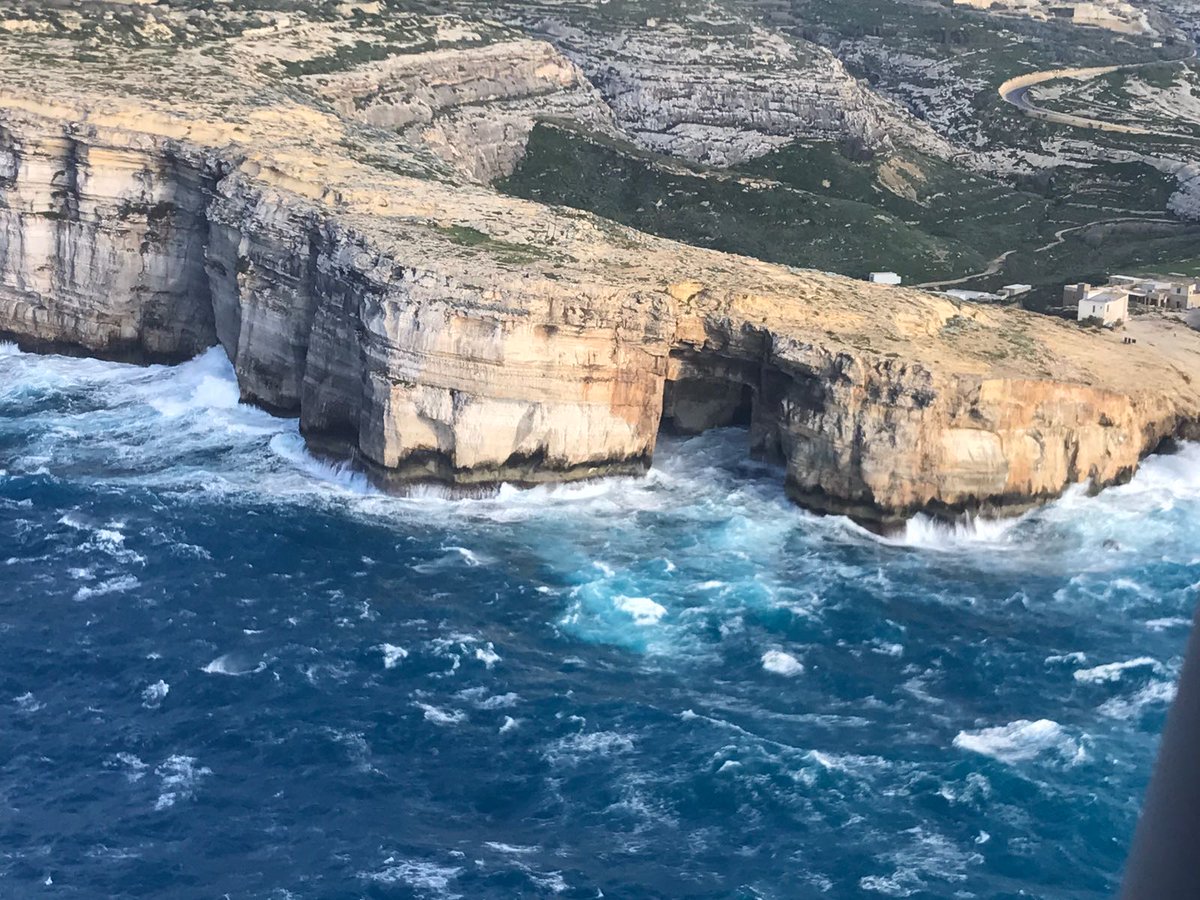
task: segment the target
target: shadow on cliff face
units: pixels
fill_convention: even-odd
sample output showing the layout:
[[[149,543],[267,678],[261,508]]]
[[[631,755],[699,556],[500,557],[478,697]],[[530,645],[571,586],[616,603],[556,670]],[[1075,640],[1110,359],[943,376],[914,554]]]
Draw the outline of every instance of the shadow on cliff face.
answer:
[[[696,435],[712,428],[729,427],[750,428],[757,391],[748,384],[704,378],[692,378],[665,383],[663,413],[660,428],[666,433],[676,435]]]

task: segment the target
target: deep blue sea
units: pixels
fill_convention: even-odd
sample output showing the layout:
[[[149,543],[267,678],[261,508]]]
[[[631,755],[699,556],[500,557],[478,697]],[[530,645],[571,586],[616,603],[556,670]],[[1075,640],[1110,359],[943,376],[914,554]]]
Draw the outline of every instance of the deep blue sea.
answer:
[[[1200,446],[1150,461],[1131,484],[1090,498],[1080,491],[1023,520],[953,529],[918,520],[902,536],[883,540],[842,519],[806,515],[783,498],[779,472],[747,461],[745,434],[730,430],[664,443],[650,475],[468,500],[377,495],[356,475],[318,462],[306,453],[294,423],[239,404],[231,369],[218,350],[173,369],[29,355],[0,349],[0,897],[329,898],[1107,898],[1115,890],[1179,666],[1200,581]]]

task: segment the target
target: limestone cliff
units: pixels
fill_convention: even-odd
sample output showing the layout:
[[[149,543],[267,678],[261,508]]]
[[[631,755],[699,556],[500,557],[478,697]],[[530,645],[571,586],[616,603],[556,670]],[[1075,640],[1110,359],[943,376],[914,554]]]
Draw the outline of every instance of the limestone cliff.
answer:
[[[962,306],[934,296],[784,268],[655,239],[583,214],[507,198],[460,177],[409,128],[398,132],[364,123],[362,113],[296,87],[251,52],[262,34],[229,38],[163,57],[156,50],[77,60],[51,37],[43,48],[25,34],[0,54],[0,333],[25,345],[141,360],[178,360],[219,342],[233,360],[244,399],[298,417],[314,449],[355,457],[382,484],[429,478],[458,485],[559,480],[644,470],[662,425],[685,431],[747,422],[756,452],[784,463],[788,490],[804,505],[883,523],[915,512],[1022,507],[1083,481],[1120,482],[1166,437],[1198,436],[1200,333],[1141,322],[1138,345],[1019,311]]]

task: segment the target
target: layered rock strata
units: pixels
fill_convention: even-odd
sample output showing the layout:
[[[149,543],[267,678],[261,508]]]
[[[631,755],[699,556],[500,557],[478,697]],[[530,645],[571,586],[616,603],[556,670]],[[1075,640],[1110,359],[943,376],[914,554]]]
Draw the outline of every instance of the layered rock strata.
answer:
[[[950,145],[900,107],[858,82],[832,53],[819,45],[781,35],[752,21],[737,4],[697,3],[638,16],[587,4],[579,5],[522,0],[500,4],[516,22],[552,43],[580,66],[614,111],[617,122],[638,144],[650,150],[713,166],[734,166],[804,137],[849,141],[878,152],[900,143],[946,159],[956,154]]]
[[[965,306],[934,296],[775,266],[648,237],[591,216],[508,198],[421,166],[421,148],[280,88],[255,64],[230,72],[230,55],[203,50],[178,52],[149,86],[139,81],[157,57],[113,59],[102,70],[58,52],[54,69],[30,68],[14,54],[0,60],[0,333],[22,344],[145,361],[181,359],[218,342],[232,358],[244,399],[298,417],[313,448],[354,457],[385,485],[430,479],[454,485],[554,481],[642,471],[651,461],[660,427],[691,431],[748,423],[754,452],[783,464],[788,491],[803,505],[883,525],[913,513],[1023,508],[1081,482],[1119,483],[1164,439],[1200,436],[1200,334],[1168,323],[1137,323],[1139,344],[1018,311]]]
[[[480,47],[453,47],[401,55],[327,77],[307,76],[317,93],[330,99],[340,114],[377,126],[405,131],[410,141],[425,143],[473,179],[486,183],[511,174],[522,157],[535,122],[546,117],[570,120],[600,134],[618,135],[612,113],[579,69],[547,43],[529,40],[509,40]]]

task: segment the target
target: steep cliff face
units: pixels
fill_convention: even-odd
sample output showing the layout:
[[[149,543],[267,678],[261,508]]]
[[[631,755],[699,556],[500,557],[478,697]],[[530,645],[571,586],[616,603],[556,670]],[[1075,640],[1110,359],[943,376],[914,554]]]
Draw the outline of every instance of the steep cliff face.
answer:
[[[787,327],[732,326],[727,317],[682,315],[669,370],[664,419],[669,427],[691,433],[740,422],[749,423],[754,453],[785,465],[787,491],[801,505],[818,511],[849,514],[865,522],[887,526],[920,512],[951,516],[964,512],[1016,513],[1060,494],[1066,486],[1089,482],[1098,487],[1127,481],[1143,458],[1167,438],[1200,438],[1200,417],[1170,389],[1141,397],[1090,385],[985,373],[953,373],[925,360],[915,361],[889,354],[850,352],[789,334]],[[958,314],[945,309],[942,327],[934,317],[926,322],[930,339]],[[1190,375],[1178,370],[1174,378],[1190,394]],[[684,287],[689,306],[698,284]]]
[[[546,481],[644,469],[656,443],[670,312],[654,298],[562,296],[541,286],[488,285],[486,271],[474,282],[382,253],[366,239],[301,198],[264,187],[213,152],[90,129],[88,141],[45,139],[60,123],[10,119],[4,131],[9,162],[0,243],[0,331],[26,346],[81,350],[104,356],[148,361],[184,359],[219,341],[233,361],[243,398],[274,411],[300,415],[302,429],[318,449],[357,456],[384,483],[431,479],[458,484]]]
[[[788,491],[807,506],[883,524],[916,511],[1020,508],[1082,481],[1119,482],[1166,436],[1198,436],[1200,335],[1185,328],[1143,324],[1138,346],[1019,311],[962,306],[929,295],[784,268],[655,239],[580,213],[516,200],[421,167],[422,153],[394,131],[366,128],[356,113],[332,111],[280,88],[251,60],[230,79],[228,55],[180,51],[150,86],[136,80],[155,57],[116,59],[100,71],[63,60],[53,71],[25,69],[28,85],[13,78],[13,56],[0,59],[0,330],[25,345],[140,359],[179,359],[219,342],[232,359],[244,399],[298,417],[313,448],[357,459],[381,484],[431,479],[457,485],[560,480],[641,471],[651,459],[660,426],[692,432],[719,425],[749,424],[755,452],[785,463]]]
[[[71,128],[62,123],[58,127],[19,133],[0,127],[0,329],[41,346],[76,347],[110,357],[140,359],[185,359],[213,343],[213,311],[205,301],[208,285],[203,266],[207,240],[206,199],[214,175],[180,157],[178,149],[148,141],[116,152],[91,140],[86,128]],[[95,301],[100,294],[109,298],[107,315],[97,316]],[[50,295],[56,299],[51,307],[41,301]]]

